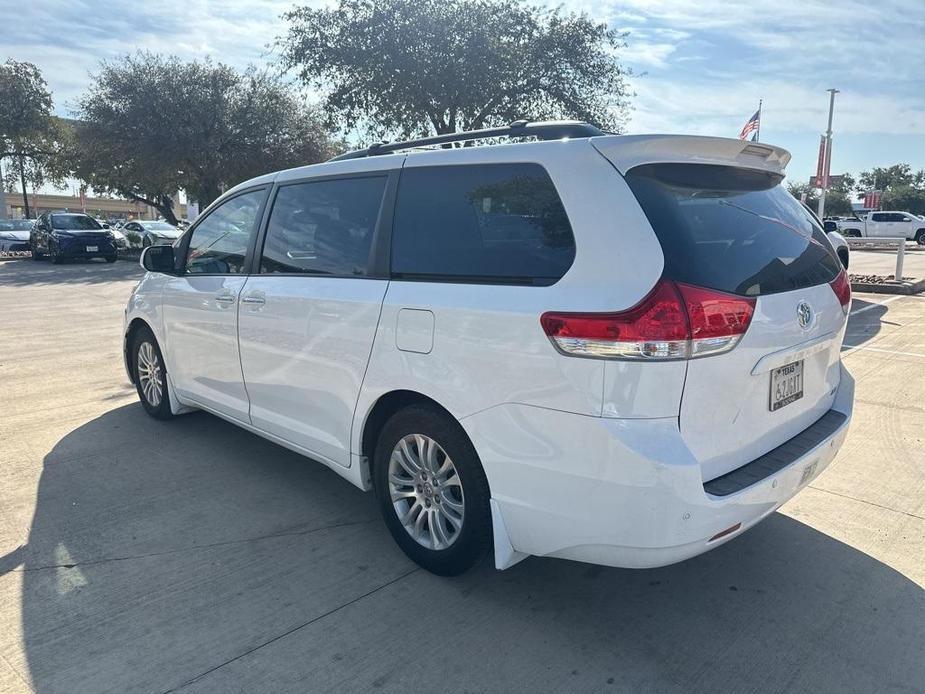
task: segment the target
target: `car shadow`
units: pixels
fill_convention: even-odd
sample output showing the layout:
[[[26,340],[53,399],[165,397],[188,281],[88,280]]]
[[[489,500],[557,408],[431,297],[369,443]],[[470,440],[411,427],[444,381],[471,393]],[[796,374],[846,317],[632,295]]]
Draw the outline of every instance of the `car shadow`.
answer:
[[[848,323],[842,347],[843,351],[863,344],[875,338],[880,332],[884,323],[884,317],[889,309],[888,306],[858,298],[853,296],[850,308]]]
[[[0,286],[16,286],[55,285],[72,283],[93,284],[123,280],[140,279],[144,271],[138,264],[137,258],[120,258],[114,263],[107,263],[101,259],[82,259],[72,260],[56,265],[47,260],[34,261],[30,258],[10,259],[0,262]]]
[[[137,403],[116,408],[68,433],[45,455],[28,544],[0,559],[0,574],[21,573],[23,668],[37,692],[221,691],[540,691],[765,692],[800,691],[921,691],[925,678],[925,594],[920,586],[880,561],[785,515],[775,514],[752,531],[706,555],[660,570],[622,570],[533,557],[502,573],[485,566],[458,578],[443,579],[415,569],[394,545],[379,520],[375,501],[329,470],[212,416],[197,412],[165,423],[148,419]],[[423,645],[413,667],[407,665],[410,644]]]

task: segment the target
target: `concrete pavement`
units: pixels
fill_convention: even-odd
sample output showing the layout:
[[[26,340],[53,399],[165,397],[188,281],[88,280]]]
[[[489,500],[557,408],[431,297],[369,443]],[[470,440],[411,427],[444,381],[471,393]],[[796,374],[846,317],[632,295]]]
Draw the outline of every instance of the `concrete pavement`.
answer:
[[[198,412],[163,424],[146,417],[121,369],[122,305],[140,271],[134,263],[53,265],[26,260],[0,262],[0,691],[75,692],[920,692],[925,691],[925,400],[925,297],[855,297],[844,359],[857,380],[856,416],[844,450],[824,474],[765,523],[711,553],[669,568],[641,571],[621,570],[533,557],[502,573],[484,567],[457,579],[442,579],[417,569],[399,552],[379,520],[373,500],[326,469],[209,415]]]

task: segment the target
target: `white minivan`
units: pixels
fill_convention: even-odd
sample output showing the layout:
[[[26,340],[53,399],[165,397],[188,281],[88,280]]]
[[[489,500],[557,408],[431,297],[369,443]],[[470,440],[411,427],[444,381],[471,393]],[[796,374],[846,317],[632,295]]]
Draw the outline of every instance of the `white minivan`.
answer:
[[[165,419],[193,409],[203,409],[330,467],[363,490],[375,490],[387,526],[404,553],[438,575],[460,574],[490,551],[501,570],[532,554],[624,567],[653,567],[683,560],[724,543],[762,520],[814,479],[831,461],[845,439],[852,411],[853,381],[839,359],[851,294],[846,275],[819,223],[780,185],[789,153],[763,143],[706,137],[607,135],[584,123],[518,123],[508,127],[376,146],[321,164],[274,173],[242,183],[216,200],[173,246],[150,246],[141,255],[146,274],[129,299],[125,317],[126,367],[148,414]],[[458,147],[453,144],[487,137],[517,140],[509,144]]]

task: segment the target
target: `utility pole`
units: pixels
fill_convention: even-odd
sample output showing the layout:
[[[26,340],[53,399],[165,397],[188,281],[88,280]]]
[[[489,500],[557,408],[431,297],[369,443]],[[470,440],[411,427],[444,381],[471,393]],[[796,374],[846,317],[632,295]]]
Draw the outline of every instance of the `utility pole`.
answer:
[[[826,193],[829,185],[830,167],[832,144],[832,125],[835,95],[840,91],[834,88],[827,89],[830,95],[830,98],[826,136],[826,144],[823,173],[821,184],[821,191],[818,206],[818,215],[820,219],[824,219]]]
[[[6,217],[7,213],[5,191],[5,186],[4,179],[2,171],[2,166],[0,166],[0,217]],[[0,163],[2,163],[1,159]]]

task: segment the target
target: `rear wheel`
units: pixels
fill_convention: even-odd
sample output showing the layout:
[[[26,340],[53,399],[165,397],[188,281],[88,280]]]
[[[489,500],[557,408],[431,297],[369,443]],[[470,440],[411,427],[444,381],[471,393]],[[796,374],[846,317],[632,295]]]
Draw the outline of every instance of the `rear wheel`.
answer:
[[[400,410],[385,425],[379,437],[374,457],[374,484],[385,523],[396,542],[409,558],[432,573],[448,576],[461,574],[473,566],[484,556],[491,545],[491,525],[488,483],[474,447],[457,422],[435,408],[416,405]]]
[[[148,414],[157,419],[170,419],[173,415],[170,410],[166,368],[160,349],[154,336],[148,328],[142,328],[137,333],[133,341],[131,355],[136,387],[141,403]]]
[[[925,245],[925,229],[920,229],[916,231],[914,238],[918,245]]]
[[[842,265],[846,269],[848,269],[849,263],[849,252],[843,248],[839,248],[837,253]]]

